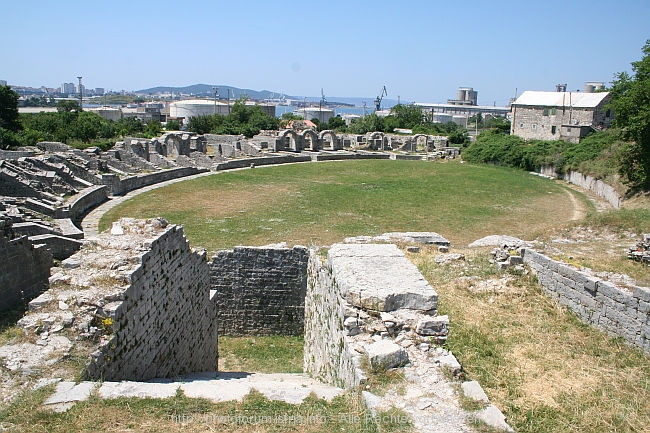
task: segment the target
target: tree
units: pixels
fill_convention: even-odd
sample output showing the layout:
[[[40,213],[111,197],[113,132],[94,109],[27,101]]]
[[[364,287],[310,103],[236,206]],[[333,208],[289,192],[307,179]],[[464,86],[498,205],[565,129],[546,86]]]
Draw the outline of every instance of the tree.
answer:
[[[341,116],[333,116],[328,120],[327,125],[327,129],[343,132],[346,130],[346,125],[345,120],[342,119]]]
[[[75,100],[62,100],[57,103],[57,111],[60,112],[70,112],[74,111],[77,112],[81,111],[79,106],[79,102]]]
[[[81,139],[84,143],[88,143],[92,140],[98,138],[101,130],[102,130],[102,124],[103,118],[95,113],[86,111],[79,113],[74,130],[75,138]]]
[[[650,190],[650,40],[647,40],[642,50],[644,54],[643,60],[632,62],[633,76],[623,72],[617,74],[611,90],[612,98],[610,105],[615,114],[614,125],[621,128],[623,138],[629,141],[622,152],[620,173],[626,183],[628,183],[632,190]]]
[[[162,132],[162,126],[160,121],[156,120],[151,120],[151,121],[147,123],[145,129],[144,133],[145,137],[150,138],[156,137],[160,135]]]
[[[6,149],[19,145],[16,133],[23,129],[19,120],[18,103],[19,95],[8,86],[0,86],[0,149]]]
[[[180,130],[180,124],[178,120],[172,119],[173,120],[169,120],[166,122],[165,129],[168,131],[176,131]]]
[[[23,129],[19,121],[18,105],[19,95],[8,86],[0,86],[0,127],[12,132],[17,132]]]

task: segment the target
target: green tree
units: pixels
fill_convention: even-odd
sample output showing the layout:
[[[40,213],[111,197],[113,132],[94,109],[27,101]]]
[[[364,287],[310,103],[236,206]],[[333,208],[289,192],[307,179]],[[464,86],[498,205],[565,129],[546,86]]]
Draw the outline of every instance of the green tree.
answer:
[[[180,124],[178,120],[172,119],[173,120],[169,120],[166,122],[165,129],[168,131],[176,131],[180,130]]]
[[[77,118],[76,124],[73,129],[75,138],[81,139],[84,143],[88,143],[92,140],[98,138],[102,129],[102,124],[103,118],[95,113],[86,111],[82,111]]]
[[[150,138],[156,137],[162,134],[162,126],[160,121],[155,120],[151,120],[151,121],[147,123],[145,129],[144,133],[145,137]]]
[[[19,121],[18,105],[19,95],[8,86],[0,86],[0,127],[12,132],[17,132],[23,129]]]
[[[347,126],[345,122],[346,121],[341,118],[341,116],[333,116],[328,120],[327,125],[327,129],[329,129],[341,132],[345,132],[347,128]]]
[[[60,112],[70,112],[74,111],[77,112],[81,111],[79,106],[79,102],[75,100],[62,100],[57,103],[57,111]]]
[[[612,98],[610,105],[615,114],[614,125],[621,128],[623,138],[630,141],[621,154],[621,163],[620,174],[633,191],[650,189],[650,40],[647,40],[642,50],[644,54],[643,59],[632,63],[633,75],[622,72],[617,74],[611,90]]]

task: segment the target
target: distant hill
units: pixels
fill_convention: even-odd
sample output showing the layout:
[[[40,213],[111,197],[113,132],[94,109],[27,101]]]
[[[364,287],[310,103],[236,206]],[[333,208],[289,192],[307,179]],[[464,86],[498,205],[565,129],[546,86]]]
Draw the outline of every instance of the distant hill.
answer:
[[[228,90],[230,90],[230,99],[234,100],[246,95],[251,99],[257,99],[257,100],[273,98],[279,98],[282,94],[266,90],[257,91],[250,89],[243,89],[231,86],[222,85],[195,84],[190,86],[180,87],[159,86],[147,89],[137,90],[135,93],[139,94],[152,95],[163,93],[169,93],[173,91],[174,94],[178,94],[195,96],[214,97],[214,92],[213,87],[217,87],[219,98],[224,99],[228,98]],[[294,97],[286,95],[287,98],[294,99]]]

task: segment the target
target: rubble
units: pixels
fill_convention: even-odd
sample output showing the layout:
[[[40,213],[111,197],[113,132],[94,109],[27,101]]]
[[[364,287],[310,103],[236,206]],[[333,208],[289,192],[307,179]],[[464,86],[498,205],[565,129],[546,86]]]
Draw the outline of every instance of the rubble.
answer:
[[[650,264],[650,234],[643,234],[643,240],[639,242],[634,246],[629,248],[627,255],[629,259],[647,264]]]

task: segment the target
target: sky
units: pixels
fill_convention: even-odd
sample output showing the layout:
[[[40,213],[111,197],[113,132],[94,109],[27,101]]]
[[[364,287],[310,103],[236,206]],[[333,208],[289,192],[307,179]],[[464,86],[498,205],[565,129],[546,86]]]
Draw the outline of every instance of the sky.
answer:
[[[631,71],[630,63],[641,59],[644,44],[650,37],[650,0],[547,0],[485,1],[391,0],[266,1],[250,0],[210,1],[124,0],[100,1],[0,0],[0,79],[11,85],[59,87],[63,82],[76,82],[79,75],[87,88],[103,87],[108,90],[136,90],[159,86],[183,86],[201,83],[280,92],[294,96],[319,96],[322,89],[329,101],[339,97],[376,97],[386,85],[388,97],[406,102],[443,102],[456,96],[458,87],[472,87],[478,91],[478,105],[502,105],[525,90],[554,90],[557,83],[567,83],[569,90],[583,89],[586,81],[612,82],[616,72]]]

